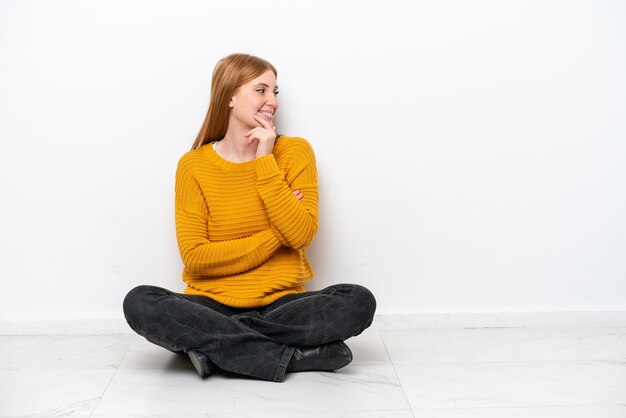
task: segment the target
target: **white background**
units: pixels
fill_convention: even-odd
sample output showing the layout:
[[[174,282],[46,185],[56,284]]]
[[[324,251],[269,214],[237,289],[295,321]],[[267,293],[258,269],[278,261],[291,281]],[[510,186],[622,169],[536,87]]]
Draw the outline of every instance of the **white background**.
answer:
[[[0,319],[49,318],[120,318],[124,294],[137,284],[152,284],[183,291],[173,215],[173,186],[177,160],[189,149],[206,114],[212,70],[218,59],[232,52],[246,52],[266,58],[278,68],[280,92],[279,131],[308,139],[317,153],[320,189],[320,230],[308,252],[317,277],[308,286],[312,290],[337,282],[357,282],[370,288],[378,298],[380,312],[455,312],[567,310],[626,310],[626,2],[620,1],[226,1],[0,1]]]

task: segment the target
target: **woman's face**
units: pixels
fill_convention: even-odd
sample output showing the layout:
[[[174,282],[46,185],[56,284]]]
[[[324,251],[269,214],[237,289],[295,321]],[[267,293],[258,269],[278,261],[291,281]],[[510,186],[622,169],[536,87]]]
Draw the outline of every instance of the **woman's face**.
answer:
[[[254,118],[255,114],[267,121],[274,126],[274,119],[278,106],[277,96],[278,90],[274,73],[270,69],[260,76],[238,88],[235,93],[230,103],[231,111],[229,119],[229,124],[234,123],[241,124],[244,128],[251,129],[261,125]]]

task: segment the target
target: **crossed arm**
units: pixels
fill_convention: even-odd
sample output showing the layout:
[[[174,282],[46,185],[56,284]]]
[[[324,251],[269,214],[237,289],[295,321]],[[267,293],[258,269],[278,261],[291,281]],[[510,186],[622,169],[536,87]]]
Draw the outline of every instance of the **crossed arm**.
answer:
[[[188,167],[179,164],[176,176],[176,226],[179,248],[185,267],[190,274],[210,276],[222,276],[238,274],[256,267],[268,260],[281,246],[291,247],[299,250],[305,248],[311,241],[317,230],[317,176],[314,155],[307,143],[301,163],[291,168],[289,184],[284,172],[279,168],[273,155],[269,154],[255,160],[257,171],[257,190],[263,202],[271,224],[270,228],[242,238],[222,241],[211,241],[208,237],[207,222],[209,210],[199,185]]]

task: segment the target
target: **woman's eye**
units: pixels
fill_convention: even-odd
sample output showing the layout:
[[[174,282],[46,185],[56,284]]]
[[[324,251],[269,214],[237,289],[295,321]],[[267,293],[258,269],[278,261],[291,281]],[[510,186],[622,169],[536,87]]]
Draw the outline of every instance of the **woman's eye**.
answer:
[[[265,89],[263,88],[258,88],[256,91],[262,94],[266,93],[265,92]]]
[[[279,92],[277,89],[275,92],[274,90],[274,95],[277,96],[278,96]]]

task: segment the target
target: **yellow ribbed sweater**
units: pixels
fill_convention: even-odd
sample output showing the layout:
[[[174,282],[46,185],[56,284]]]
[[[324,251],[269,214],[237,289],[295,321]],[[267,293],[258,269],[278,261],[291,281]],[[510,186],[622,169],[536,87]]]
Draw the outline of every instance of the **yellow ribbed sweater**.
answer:
[[[211,142],[182,156],[177,168],[175,192],[176,228],[178,243],[184,266],[183,279],[187,285],[184,293],[208,296],[223,304],[235,307],[248,308],[264,306],[287,294],[304,291],[304,283],[314,275],[305,255],[305,249],[313,239],[318,227],[318,198],[317,175],[314,153],[308,142],[301,138],[280,136],[276,141],[272,154],[244,163],[234,163],[223,159],[214,150]],[[305,196],[298,201],[292,190],[300,190]]]

